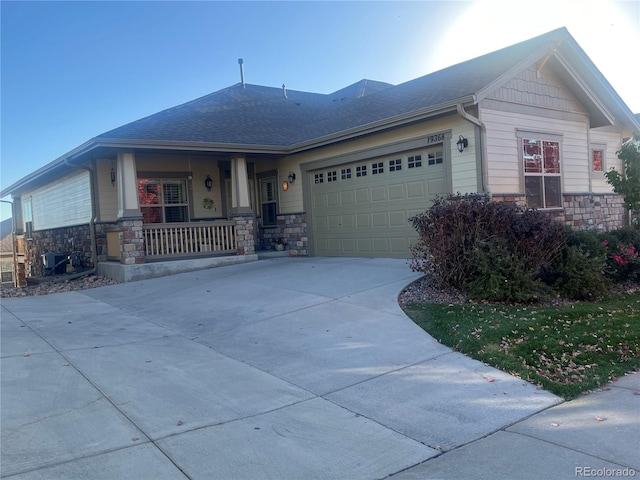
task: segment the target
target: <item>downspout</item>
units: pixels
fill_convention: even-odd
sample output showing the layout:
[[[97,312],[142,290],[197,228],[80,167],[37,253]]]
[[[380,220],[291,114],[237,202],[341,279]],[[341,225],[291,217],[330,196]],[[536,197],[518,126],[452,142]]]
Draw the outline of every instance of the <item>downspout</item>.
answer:
[[[95,194],[94,183],[94,171],[92,167],[71,164],[68,158],[65,158],[64,163],[71,168],[77,168],[89,171],[91,208],[91,218],[89,224],[91,243],[91,251],[93,263],[93,268],[87,271],[81,272],[65,278],[69,280],[95,273],[97,270],[98,261],[97,256],[96,240],[95,223],[97,219]]]
[[[480,129],[480,165],[482,185],[482,192],[491,195],[491,192],[488,181],[488,170],[486,160],[486,153],[485,149],[486,141],[486,128],[484,123],[464,110],[464,108],[461,103],[458,103],[456,107],[459,115],[463,118],[476,126]]]

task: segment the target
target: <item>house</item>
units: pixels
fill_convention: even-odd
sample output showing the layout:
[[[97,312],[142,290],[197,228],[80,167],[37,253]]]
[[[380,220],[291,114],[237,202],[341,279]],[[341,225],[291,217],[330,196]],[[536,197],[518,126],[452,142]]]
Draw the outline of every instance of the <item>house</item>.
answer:
[[[93,266],[103,273],[115,265],[126,268],[161,260],[226,255],[252,258],[258,248],[270,248],[276,238],[285,238],[290,255],[409,257],[409,245],[417,238],[407,219],[427,209],[432,198],[437,194],[483,192],[496,200],[515,201],[542,210],[579,229],[609,230],[625,223],[623,200],[606,183],[603,172],[621,165],[616,153],[624,140],[640,130],[638,120],[564,27],[532,39],[395,86],[366,79],[327,95],[240,83],[103,133],[15,183],[0,194],[13,196],[19,235],[24,235],[26,274],[42,272],[42,254],[49,252],[77,252],[83,265]]]

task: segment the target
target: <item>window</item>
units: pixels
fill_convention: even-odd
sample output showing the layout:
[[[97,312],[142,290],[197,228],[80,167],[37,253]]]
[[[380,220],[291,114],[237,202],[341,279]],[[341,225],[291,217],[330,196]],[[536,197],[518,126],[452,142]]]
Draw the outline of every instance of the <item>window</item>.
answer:
[[[327,181],[329,182],[333,182],[337,181],[337,171],[330,171],[328,172],[327,173]]]
[[[592,149],[592,172],[604,172],[604,149]]]
[[[363,166],[357,166],[356,169],[356,177],[363,177],[367,175],[367,166],[365,165],[361,165]]]
[[[162,179],[154,179],[140,178],[138,181],[138,191],[140,206],[143,216],[143,223],[156,223],[189,222],[187,194],[186,180]]]
[[[408,159],[408,169],[422,167],[422,160],[421,155],[416,155],[414,156],[409,156]]]
[[[317,184],[324,183],[324,173],[318,173],[314,175],[314,183]]]
[[[436,150],[438,151],[430,152],[428,154],[428,165],[432,166],[434,165],[438,165],[443,163],[443,151],[441,150]]]
[[[341,179],[343,180],[350,179],[352,176],[352,169],[350,168],[346,168],[341,170]]]
[[[372,169],[372,173],[373,175],[380,174],[384,173],[384,166],[383,162],[376,162],[371,165]]]
[[[277,199],[276,194],[277,190],[276,185],[276,176],[263,178],[259,182],[261,204],[262,222],[263,226],[272,226],[277,224]]]
[[[525,191],[527,206],[531,208],[550,208],[562,206],[560,166],[560,144],[556,141],[549,141],[530,138],[522,138],[522,147],[524,170]]]
[[[390,160],[389,163],[389,171],[391,172],[396,171],[400,171],[402,167],[402,163],[401,159],[398,159],[394,160]]]
[[[29,198],[25,199],[23,203],[23,210],[24,228],[25,238],[29,239],[33,238],[33,225],[32,204],[32,200],[30,196]]]

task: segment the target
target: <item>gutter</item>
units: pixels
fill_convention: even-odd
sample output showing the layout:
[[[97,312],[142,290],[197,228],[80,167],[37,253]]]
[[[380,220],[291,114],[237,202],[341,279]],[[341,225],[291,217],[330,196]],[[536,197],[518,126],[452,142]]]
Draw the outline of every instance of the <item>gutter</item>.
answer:
[[[93,263],[93,268],[87,271],[82,272],[66,277],[69,280],[95,273],[98,267],[98,263],[96,241],[95,222],[97,221],[96,204],[94,182],[94,169],[91,167],[71,164],[69,157],[64,159],[64,164],[71,168],[83,169],[89,171],[90,190],[91,212],[91,218],[89,224],[91,243],[91,251]]]
[[[486,128],[483,122],[477,118],[466,112],[461,102],[456,105],[458,114],[466,120],[480,128],[480,164],[482,185],[481,185],[483,193],[487,193],[491,197],[491,190],[488,183],[488,171],[486,157]]]

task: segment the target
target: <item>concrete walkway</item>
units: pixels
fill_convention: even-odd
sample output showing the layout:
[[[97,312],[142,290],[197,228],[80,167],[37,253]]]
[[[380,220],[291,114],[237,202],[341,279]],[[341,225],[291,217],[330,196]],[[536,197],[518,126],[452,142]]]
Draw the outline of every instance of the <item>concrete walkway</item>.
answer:
[[[626,376],[607,390],[565,403],[551,394],[441,346],[408,319],[396,304],[399,291],[417,277],[403,261],[386,259],[280,258],[77,292],[2,300],[1,477],[18,480],[55,479],[373,479],[576,478],[577,469],[640,469],[640,381],[640,375]]]

